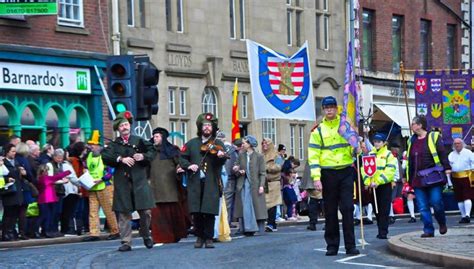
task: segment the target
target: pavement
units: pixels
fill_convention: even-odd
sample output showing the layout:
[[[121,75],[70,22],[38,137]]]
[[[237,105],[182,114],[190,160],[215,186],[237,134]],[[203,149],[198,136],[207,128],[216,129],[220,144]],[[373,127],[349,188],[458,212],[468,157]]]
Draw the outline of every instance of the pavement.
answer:
[[[423,262],[437,266],[452,268],[474,268],[474,224],[460,226],[448,227],[448,231],[445,235],[441,235],[437,230],[434,238],[420,238],[422,231],[413,232],[397,235],[389,238],[388,242],[388,246],[391,251],[401,256],[401,257]]]
[[[433,265],[454,268],[474,268],[474,224],[456,225],[449,227],[446,235],[440,235],[437,230],[434,238],[421,238],[421,231],[405,233],[390,237],[388,241],[388,247],[392,252],[401,257]],[[39,239],[33,239],[21,241],[7,242],[0,242],[0,250],[4,249],[29,247],[46,245],[82,242],[83,238],[87,237],[87,234],[82,236],[67,236],[55,238]],[[279,226],[308,225],[308,217],[303,217],[295,221],[278,222]],[[100,235],[101,240],[105,240],[108,234],[104,233]],[[397,215],[397,219],[402,218],[408,218],[408,215]],[[459,214],[458,212],[447,212],[448,215]],[[134,230],[133,235],[137,238],[138,232]]]

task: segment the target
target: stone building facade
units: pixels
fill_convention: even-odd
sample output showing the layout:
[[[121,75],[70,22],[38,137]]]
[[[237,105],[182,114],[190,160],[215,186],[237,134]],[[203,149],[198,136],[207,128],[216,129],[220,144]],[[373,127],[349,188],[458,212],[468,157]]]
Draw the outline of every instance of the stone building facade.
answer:
[[[219,1],[205,0],[184,0],[132,1],[120,1],[121,54],[148,54],[157,67],[162,70],[159,83],[160,107],[159,113],[151,121],[152,126],[161,126],[184,135],[184,140],[176,137],[174,142],[179,145],[196,135],[195,119],[201,112],[212,112],[218,115],[220,129],[230,136],[231,122],[232,92],[236,78],[238,79],[240,124],[242,135],[249,134],[255,135],[260,141],[263,137],[271,137],[276,144],[286,144],[288,154],[305,160],[308,135],[315,122],[288,120],[254,120],[252,95],[250,87],[245,39],[255,41],[286,55],[292,55],[306,39],[309,44],[313,88],[318,116],[320,116],[320,100],[327,95],[342,97],[347,40],[346,33],[348,22],[346,18],[347,2],[323,0],[300,0],[260,1],[238,0]]]

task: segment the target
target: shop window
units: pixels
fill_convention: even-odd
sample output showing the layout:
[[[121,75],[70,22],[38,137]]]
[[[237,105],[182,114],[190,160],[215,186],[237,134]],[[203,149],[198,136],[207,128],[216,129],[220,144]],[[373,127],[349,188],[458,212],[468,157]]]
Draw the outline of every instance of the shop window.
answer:
[[[54,108],[50,108],[47,113],[46,116],[46,124],[47,130],[46,139],[47,143],[51,144],[56,148],[61,146],[60,131],[58,127],[59,127],[59,119],[57,114]]]
[[[83,3],[82,0],[59,0],[58,21],[58,25],[77,27],[84,27]]]
[[[374,27],[374,11],[368,10],[363,10],[362,17],[363,24],[362,35],[362,67],[367,70],[372,71],[374,67],[373,64],[374,37],[375,28]]]
[[[36,121],[35,120],[35,116],[33,112],[30,107],[26,107],[21,116],[21,125],[35,125]]]
[[[10,127],[9,126],[9,115],[6,109],[3,105],[0,105],[0,146],[6,144],[8,141],[8,137],[11,135],[12,131]]]

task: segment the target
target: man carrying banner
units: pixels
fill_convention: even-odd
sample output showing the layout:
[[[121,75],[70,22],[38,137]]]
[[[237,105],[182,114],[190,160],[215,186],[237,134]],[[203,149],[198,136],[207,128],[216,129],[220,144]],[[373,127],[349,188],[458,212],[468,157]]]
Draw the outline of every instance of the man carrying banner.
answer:
[[[337,102],[334,97],[328,96],[321,101],[325,116],[317,128],[313,129],[310,138],[308,152],[308,160],[315,189],[323,192],[323,196],[325,215],[325,238],[327,245],[327,249],[326,256],[333,256],[338,254],[340,239],[338,217],[338,205],[342,215],[342,219],[345,247],[347,255],[358,255],[360,252],[356,248],[355,242],[353,212],[353,180],[355,171],[352,166],[353,160],[353,148],[344,137],[339,134],[340,118],[337,114]]]

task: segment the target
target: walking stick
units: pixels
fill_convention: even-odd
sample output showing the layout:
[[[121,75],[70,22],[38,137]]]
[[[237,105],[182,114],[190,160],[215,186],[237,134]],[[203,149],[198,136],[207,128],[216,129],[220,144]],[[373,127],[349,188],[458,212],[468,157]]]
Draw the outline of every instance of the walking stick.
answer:
[[[360,180],[360,164],[358,156],[357,159],[357,176],[359,200],[359,207],[361,211],[361,219],[362,221],[363,220],[363,216],[362,209],[363,211],[362,204],[361,183]],[[361,241],[362,247],[362,249],[365,249],[364,229],[363,225],[364,227],[363,221],[360,222],[361,236],[362,243]]]

